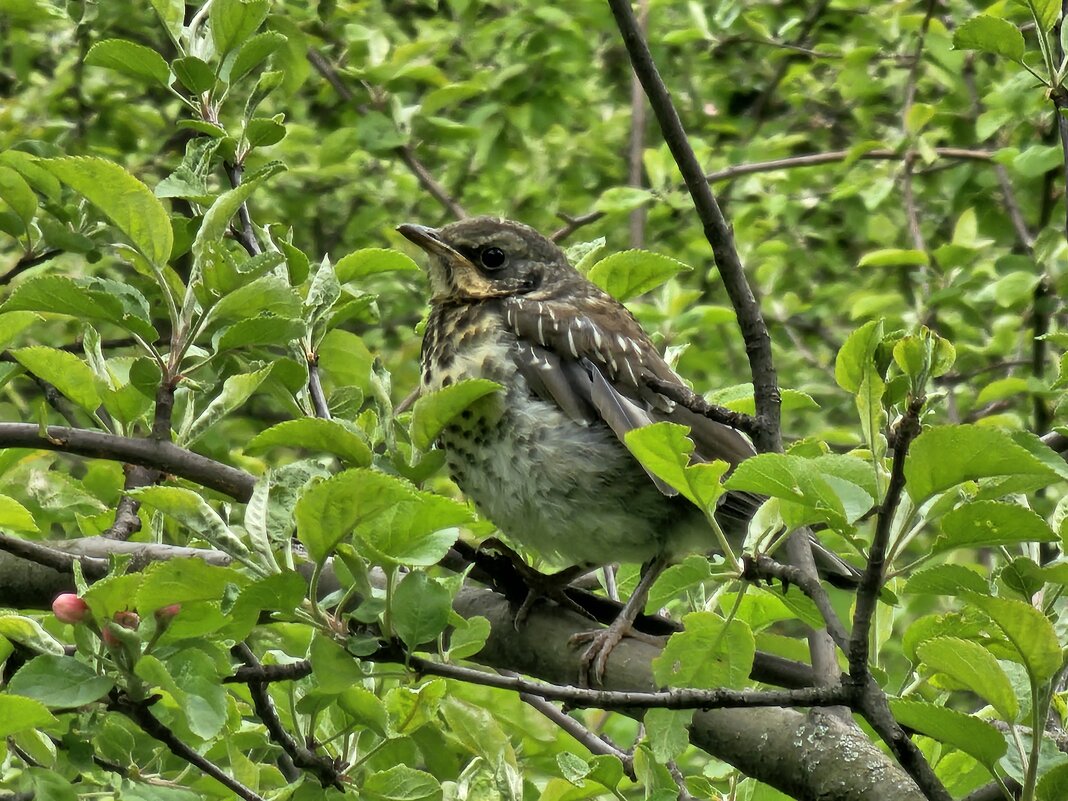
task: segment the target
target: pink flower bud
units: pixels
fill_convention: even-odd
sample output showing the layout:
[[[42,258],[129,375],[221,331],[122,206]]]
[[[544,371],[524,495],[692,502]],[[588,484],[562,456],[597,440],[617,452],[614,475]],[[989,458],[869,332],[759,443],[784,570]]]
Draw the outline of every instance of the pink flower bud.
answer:
[[[65,593],[56,597],[52,605],[52,609],[57,619],[64,623],[76,624],[82,622],[89,613],[89,606],[74,593]]]
[[[181,610],[181,604],[176,603],[157,609],[154,614],[158,624],[165,624],[170,622]]]
[[[123,627],[132,630],[136,630],[141,620],[136,612],[128,611],[117,611],[113,618],[114,622]]]
[[[105,645],[111,648],[117,648],[121,646],[121,642],[116,635],[112,628],[114,624],[109,622],[101,629],[101,638]]]

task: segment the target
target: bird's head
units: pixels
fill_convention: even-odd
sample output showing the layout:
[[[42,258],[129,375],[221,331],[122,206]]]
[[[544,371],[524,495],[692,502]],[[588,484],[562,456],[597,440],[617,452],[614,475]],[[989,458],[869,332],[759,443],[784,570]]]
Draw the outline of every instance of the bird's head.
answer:
[[[579,274],[570,266],[562,250],[531,227],[512,221],[489,217],[475,217],[450,224],[438,229],[408,223],[398,226],[398,231],[428,254],[432,301],[476,300],[525,294],[549,290],[564,282],[577,279]]]

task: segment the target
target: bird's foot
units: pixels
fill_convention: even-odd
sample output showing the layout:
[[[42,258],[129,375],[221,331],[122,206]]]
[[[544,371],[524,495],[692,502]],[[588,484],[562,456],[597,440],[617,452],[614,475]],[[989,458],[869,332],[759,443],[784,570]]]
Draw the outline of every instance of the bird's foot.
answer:
[[[619,643],[627,637],[659,647],[663,646],[665,638],[636,630],[630,622],[620,615],[609,627],[578,633],[569,638],[572,645],[588,644],[580,659],[580,685],[587,687],[602,684],[609,657]]]
[[[542,598],[546,598],[569,610],[574,611],[588,618],[596,620],[591,614],[567,595],[566,588],[572,581],[589,571],[589,568],[578,566],[562,570],[552,574],[544,574],[527,565],[520,555],[496,537],[491,537],[479,544],[480,550],[493,550],[508,558],[526,586],[528,591],[514,618],[514,625],[517,630],[521,628],[535,603]]]

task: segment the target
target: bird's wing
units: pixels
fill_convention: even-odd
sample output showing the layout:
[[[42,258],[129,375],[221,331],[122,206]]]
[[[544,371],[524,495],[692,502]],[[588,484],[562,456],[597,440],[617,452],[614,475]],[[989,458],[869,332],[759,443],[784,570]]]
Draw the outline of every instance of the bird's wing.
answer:
[[[622,440],[628,431],[663,420],[690,426],[697,461],[725,460],[732,466],[756,453],[747,437],[734,429],[693,413],[646,386],[648,376],[681,384],[681,379],[668,365],[624,306],[591,285],[583,295],[569,297],[566,301],[518,296],[506,299],[503,306],[505,322],[520,340],[512,358],[536,395],[553,402],[571,418],[586,425],[601,420]],[[670,487],[652,476],[660,490],[668,495],[678,494]]]

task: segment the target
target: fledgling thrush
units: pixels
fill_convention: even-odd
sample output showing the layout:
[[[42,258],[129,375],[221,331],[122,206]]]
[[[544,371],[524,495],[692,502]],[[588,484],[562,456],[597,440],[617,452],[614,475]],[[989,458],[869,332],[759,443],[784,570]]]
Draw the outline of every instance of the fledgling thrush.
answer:
[[[628,431],[662,420],[688,425],[697,461],[725,460],[732,468],[756,453],[748,438],[737,430],[694,413],[646,386],[648,377],[683,384],[627,309],[571,266],[562,250],[529,226],[512,221],[483,217],[462,220],[437,230],[409,223],[397,229],[428,254],[432,304],[422,344],[422,390],[435,390],[467,378],[489,378],[506,389],[476,401],[439,437],[451,476],[463,492],[506,536],[552,561],[589,568],[619,561],[643,563],[641,580],[617,619],[607,628],[588,634],[582,672],[600,682],[609,656],[643,608],[649,587],[670,561],[683,555],[718,551],[715,538],[701,510],[645,470],[621,441]],[[741,546],[749,520],[763,499],[749,494],[729,492],[723,496],[715,516],[733,546]],[[814,554],[822,574],[835,584],[854,585],[858,571],[814,541]]]

